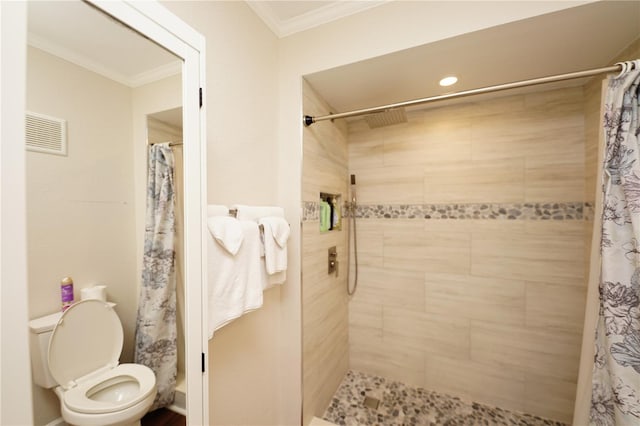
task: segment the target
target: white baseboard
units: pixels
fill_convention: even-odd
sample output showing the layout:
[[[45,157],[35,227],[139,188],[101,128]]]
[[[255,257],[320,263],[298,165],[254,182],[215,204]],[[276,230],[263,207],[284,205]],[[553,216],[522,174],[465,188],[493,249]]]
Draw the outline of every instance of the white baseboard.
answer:
[[[171,406],[166,407],[167,409],[184,416],[186,417],[187,415],[187,413],[185,409],[174,404],[170,405]]]
[[[45,426],[68,426],[68,424],[64,421],[62,417],[59,417],[46,424]]]

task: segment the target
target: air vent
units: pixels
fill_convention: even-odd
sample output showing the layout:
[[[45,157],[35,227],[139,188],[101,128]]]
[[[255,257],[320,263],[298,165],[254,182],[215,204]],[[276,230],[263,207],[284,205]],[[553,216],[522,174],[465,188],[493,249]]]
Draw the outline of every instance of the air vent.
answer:
[[[66,120],[35,113],[27,112],[26,117],[26,146],[27,150],[58,155],[67,155],[67,147]]]

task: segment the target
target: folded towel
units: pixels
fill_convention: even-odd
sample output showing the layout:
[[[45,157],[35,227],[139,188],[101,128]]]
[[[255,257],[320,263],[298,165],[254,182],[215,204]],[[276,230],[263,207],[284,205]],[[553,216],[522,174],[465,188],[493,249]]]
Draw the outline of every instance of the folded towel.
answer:
[[[263,302],[263,269],[260,259],[260,235],[258,225],[255,221],[239,221],[244,235],[243,241],[236,255],[233,256],[212,237],[208,238],[208,293],[209,319],[208,330],[209,338],[213,337],[215,331],[225,325],[249,311],[259,308]]]
[[[215,205],[211,204],[207,206],[207,217],[218,216],[228,216],[229,212],[229,210],[227,206],[223,205]]]
[[[256,221],[260,218],[269,216],[284,217],[284,211],[281,207],[273,206],[255,206],[239,205],[235,205],[231,207],[237,210],[237,218],[241,220],[254,220]]]
[[[283,217],[268,217],[259,218],[258,222],[263,228],[265,255],[265,264],[267,273],[270,275],[287,270],[287,243],[290,233],[290,229],[289,225]]]
[[[210,232],[214,239],[232,255],[236,255],[242,243],[244,235],[242,231],[242,227],[238,219],[228,216],[215,216],[207,218],[207,224]]]
[[[286,271],[282,271],[271,275],[267,274],[266,267],[262,266],[262,276],[263,290],[267,290],[277,285],[285,284],[286,279]]]
[[[280,272],[278,272],[268,276],[267,284],[266,288],[270,288],[274,286],[275,285],[279,285],[283,284],[286,280],[286,270]]]
[[[285,248],[290,234],[290,227],[287,221],[282,217],[269,216],[258,219],[258,224],[263,225],[265,238],[270,237],[275,241],[280,248]]]

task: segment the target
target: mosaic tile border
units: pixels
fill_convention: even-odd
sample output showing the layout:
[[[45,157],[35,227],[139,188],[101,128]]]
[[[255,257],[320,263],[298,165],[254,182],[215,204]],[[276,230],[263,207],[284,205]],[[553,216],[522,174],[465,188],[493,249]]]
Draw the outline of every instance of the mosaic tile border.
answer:
[[[356,218],[369,219],[464,219],[507,220],[592,220],[594,215],[594,203],[590,202],[575,201],[575,202],[541,203],[476,203],[454,204],[390,204],[358,205],[356,211]],[[319,202],[303,202],[303,222],[312,221],[319,221]],[[344,206],[342,212],[348,212]]]
[[[302,207],[302,222],[315,221],[319,221],[320,211],[320,202],[312,202],[304,201]]]

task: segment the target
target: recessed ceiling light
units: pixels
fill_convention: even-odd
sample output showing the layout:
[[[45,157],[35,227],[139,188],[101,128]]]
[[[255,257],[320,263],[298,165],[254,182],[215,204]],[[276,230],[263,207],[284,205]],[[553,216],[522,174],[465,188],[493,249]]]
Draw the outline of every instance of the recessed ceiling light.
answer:
[[[449,76],[440,80],[439,84],[442,86],[450,86],[454,84],[458,81],[458,78],[454,76]]]

